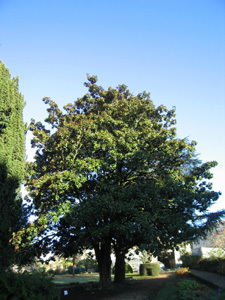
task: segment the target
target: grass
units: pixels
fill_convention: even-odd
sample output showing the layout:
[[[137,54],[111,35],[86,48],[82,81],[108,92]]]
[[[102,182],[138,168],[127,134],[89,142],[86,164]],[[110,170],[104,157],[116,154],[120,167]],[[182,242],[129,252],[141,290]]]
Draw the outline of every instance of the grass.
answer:
[[[68,274],[64,275],[57,275],[53,277],[53,280],[55,284],[61,285],[65,284],[65,285],[73,283],[82,283],[95,282],[99,282],[99,273],[94,273],[88,274],[90,273],[86,273],[82,274],[77,274],[73,276]],[[127,280],[133,279],[131,280],[138,280],[149,279],[149,276],[141,276],[137,273],[129,273],[125,275]],[[114,279],[114,275],[112,275],[112,282]]]
[[[73,277],[72,275],[57,275],[54,277],[53,278],[54,283],[56,284],[60,284],[60,285],[64,284],[79,283],[98,282],[99,282],[99,275],[98,273],[94,273],[88,274],[90,273],[87,273],[83,274],[78,274]]]

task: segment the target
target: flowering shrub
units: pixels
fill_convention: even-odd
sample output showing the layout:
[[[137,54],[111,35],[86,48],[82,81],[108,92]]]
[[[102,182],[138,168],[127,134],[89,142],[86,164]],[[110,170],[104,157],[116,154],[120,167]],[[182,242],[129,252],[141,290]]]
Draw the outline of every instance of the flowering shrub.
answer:
[[[185,268],[181,268],[177,269],[176,274],[181,275],[188,274],[189,272],[189,268],[187,267]]]

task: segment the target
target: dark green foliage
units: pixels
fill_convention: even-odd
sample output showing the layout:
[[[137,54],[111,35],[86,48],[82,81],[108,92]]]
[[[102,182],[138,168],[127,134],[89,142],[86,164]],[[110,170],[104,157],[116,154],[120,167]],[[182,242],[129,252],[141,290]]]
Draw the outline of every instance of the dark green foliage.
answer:
[[[200,258],[200,256],[194,255],[188,254],[190,253],[186,253],[182,255],[180,259],[181,259],[182,263],[183,268],[184,267],[187,267],[195,269]]]
[[[88,89],[88,93],[74,103],[64,106],[64,112],[60,110],[55,102],[47,98],[43,101],[49,105],[48,116],[44,122],[54,130],[47,129],[44,124],[32,120],[30,127],[34,137],[31,143],[37,150],[34,162],[29,163],[26,183],[37,213],[38,218],[34,225],[38,229],[37,234],[41,249],[46,249],[69,256],[83,248],[94,248],[99,267],[101,285],[110,285],[111,281],[110,269],[111,265],[110,254],[113,246],[117,260],[116,269],[121,268],[118,273],[125,274],[124,259],[129,249],[135,246],[141,246],[156,255],[167,249],[171,249],[183,241],[188,241],[206,234],[222,217],[225,212],[209,213],[208,208],[219,198],[219,193],[213,191],[209,181],[212,177],[211,168],[217,165],[216,161],[204,163],[196,159],[195,148],[196,142],[178,138],[176,134],[175,109],[169,110],[162,105],[155,107],[148,93],[144,92],[133,96],[125,85],[120,85],[114,89],[110,87],[107,91],[97,84],[97,76],[88,76],[88,82],[84,84]],[[125,276],[115,276],[123,281]],[[54,232],[57,238],[51,237]]]
[[[69,266],[67,270],[69,274],[73,274],[74,267],[72,266],[73,265]]]
[[[78,274],[85,273],[85,268],[81,266],[74,268],[74,274]]]
[[[165,266],[165,268],[170,269],[175,269],[176,265],[175,267],[175,262],[174,251],[162,251],[158,257],[158,260],[164,264]]]
[[[79,266],[83,267],[87,272],[89,270],[87,269],[92,269],[96,271],[98,267],[98,265],[97,260],[96,260],[91,257],[87,257],[86,259],[83,259],[78,262],[77,264],[78,268]]]
[[[144,263],[146,264],[141,264],[139,268],[140,277],[141,276],[158,276],[160,272],[160,267],[159,263]]]
[[[20,273],[7,272],[0,274],[0,290],[1,300],[6,300],[10,299],[19,300],[52,300],[59,299],[59,294],[58,290],[52,280],[47,274],[39,272],[27,273],[28,272]]]
[[[14,247],[12,246],[10,241],[13,233],[23,227],[26,222],[26,213],[22,205],[22,201],[20,193],[21,184],[24,178],[25,166],[25,125],[23,121],[23,115],[24,101],[22,96],[18,90],[18,78],[10,78],[10,74],[8,70],[0,60],[0,268],[7,268],[12,263],[15,256]]]
[[[146,263],[144,264],[140,264],[139,269],[140,276],[147,276],[147,267],[149,267],[150,263]]]
[[[133,273],[133,270],[130,264],[126,263],[125,264],[125,271],[126,275],[128,273]]]
[[[216,273],[220,275],[225,275],[225,259],[223,258],[212,258],[214,259],[206,258],[202,258],[197,262],[196,269],[203,271],[206,271]]]
[[[190,269],[194,269],[204,271],[220,274],[218,275],[225,275],[225,258],[214,257],[210,258],[204,258],[197,256],[196,256],[189,254],[185,254],[181,256],[181,260],[183,264],[184,267],[189,267]]]
[[[57,268],[53,270],[48,270],[47,274],[48,273],[49,274],[60,275],[68,273],[64,270],[60,268]]]
[[[184,279],[177,277],[179,278],[176,277],[174,281],[167,284],[161,289],[157,295],[156,300],[224,300],[225,298],[225,291],[223,290],[214,290],[209,287],[206,285],[200,284],[194,280]]]
[[[160,272],[160,267],[159,263],[147,263],[145,264],[141,264],[139,268],[139,272],[141,276],[158,276]]]
[[[130,264],[126,263],[125,264],[125,274],[132,273],[133,273],[133,269]],[[115,265],[112,270],[112,273],[115,274]]]
[[[160,272],[161,268],[160,270],[160,266],[159,263],[150,263],[150,265],[147,269],[147,274],[150,276],[158,276]]]
[[[186,279],[188,280],[182,280],[178,283],[177,288],[178,295],[178,299],[183,300],[193,300],[198,299],[202,300],[211,299],[209,292],[210,292],[208,288],[203,286],[201,288],[201,285],[194,280]]]
[[[182,281],[178,283],[178,287],[179,291],[186,291],[195,290],[199,288],[199,284],[194,280],[182,280]]]

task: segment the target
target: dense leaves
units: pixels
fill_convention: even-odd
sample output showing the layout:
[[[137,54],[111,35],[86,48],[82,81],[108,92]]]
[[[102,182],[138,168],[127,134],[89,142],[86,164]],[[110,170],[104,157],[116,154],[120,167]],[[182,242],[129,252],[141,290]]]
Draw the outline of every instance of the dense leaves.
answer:
[[[120,282],[124,279],[125,269],[124,258],[129,249],[134,246],[141,246],[147,248],[154,254],[203,235],[214,226],[224,213],[208,214],[208,207],[218,199],[219,194],[213,191],[209,181],[212,177],[210,170],[217,162],[201,163],[196,157],[195,150],[196,142],[190,142],[186,139],[179,139],[176,135],[175,108],[169,110],[163,106],[155,107],[146,92],[133,96],[124,84],[107,90],[97,85],[97,77],[89,76],[86,85],[88,93],[74,103],[64,107],[65,112],[61,111],[55,102],[47,98],[43,99],[49,106],[45,125],[31,120],[30,129],[34,136],[32,143],[37,149],[35,161],[28,164],[28,173],[26,184],[38,217],[36,224],[40,234],[35,239],[41,243],[42,249],[49,249],[68,256],[83,247],[94,247],[99,266],[101,285],[110,284],[110,255],[112,246],[117,258],[115,280]]]
[[[9,266],[13,259],[14,254],[13,247],[10,242],[13,233],[22,227],[26,220],[25,212],[22,206],[22,200],[19,192],[24,175],[25,165],[25,126],[22,115],[24,104],[23,96],[18,92],[18,78],[11,78],[8,70],[0,60],[0,221],[0,268],[5,268]]]
[[[4,300],[12,299],[17,300],[38,300],[36,299],[45,300],[52,299],[56,300],[59,299],[59,291],[51,278],[47,274],[35,271],[32,273],[25,272],[23,273],[14,273],[12,272],[0,273],[0,289],[1,299]]]

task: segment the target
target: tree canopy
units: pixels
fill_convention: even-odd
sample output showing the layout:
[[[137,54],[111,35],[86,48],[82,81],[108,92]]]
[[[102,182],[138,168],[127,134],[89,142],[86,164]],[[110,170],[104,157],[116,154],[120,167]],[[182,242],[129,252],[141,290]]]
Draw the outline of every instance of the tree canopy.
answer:
[[[46,249],[69,255],[83,247],[93,247],[98,261],[102,286],[110,284],[111,248],[115,251],[117,261],[116,263],[115,280],[119,282],[123,281],[125,272],[124,265],[125,255],[131,247],[141,245],[155,254],[175,246],[184,241],[189,241],[204,235],[219,221],[225,212],[209,213],[208,208],[219,198],[219,193],[213,191],[210,181],[212,175],[210,169],[218,164],[214,162],[203,163],[197,159],[195,150],[196,142],[178,138],[176,134],[175,108],[169,110],[163,105],[155,107],[148,93],[144,92],[134,96],[124,84],[105,90],[97,84],[97,76],[88,76],[88,82],[84,84],[88,89],[88,93],[74,103],[66,105],[62,112],[55,102],[46,97],[44,101],[48,106],[48,116],[45,121],[46,125],[32,120],[30,126],[33,136],[32,145],[37,148],[34,162],[28,163],[26,184],[38,218],[33,226],[38,229],[35,237],[42,249]]]
[[[0,60],[0,221],[0,268],[7,268],[12,262],[14,255],[14,248],[10,241],[14,232],[21,228],[24,225],[25,219],[21,196],[20,195],[20,188],[24,177],[25,169],[25,125],[23,121],[23,109],[25,104],[22,96],[18,90],[18,78],[11,78],[9,71]]]

